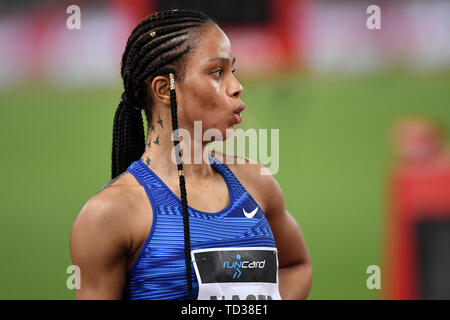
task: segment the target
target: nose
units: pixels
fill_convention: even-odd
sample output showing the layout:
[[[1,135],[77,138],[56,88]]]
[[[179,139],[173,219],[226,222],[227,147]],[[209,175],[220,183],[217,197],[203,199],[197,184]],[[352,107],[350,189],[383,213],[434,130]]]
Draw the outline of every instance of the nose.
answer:
[[[231,85],[230,86],[229,94],[234,97],[238,97],[242,94],[243,88],[243,87],[239,81],[233,76],[233,81]]]

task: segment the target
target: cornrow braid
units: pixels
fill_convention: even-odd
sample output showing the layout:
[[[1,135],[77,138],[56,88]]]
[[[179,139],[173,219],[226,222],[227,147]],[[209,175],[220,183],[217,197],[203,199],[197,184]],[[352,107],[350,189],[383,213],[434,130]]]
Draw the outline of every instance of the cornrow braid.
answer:
[[[145,110],[148,124],[151,124],[151,102],[148,94],[147,83],[151,82],[156,76],[163,75],[169,76],[171,81],[170,96],[170,101],[175,153],[177,162],[183,216],[185,252],[186,276],[190,301],[193,299],[192,276],[192,269],[190,253],[190,236],[188,207],[185,178],[181,158],[178,131],[177,106],[174,82],[176,75],[182,79],[180,70],[181,60],[193,47],[192,41],[196,37],[191,36],[194,29],[198,29],[207,24],[218,24],[212,19],[199,11],[177,10],[169,10],[155,13],[143,19],[133,30],[127,41],[126,47],[122,56],[121,69],[124,91],[114,117],[112,152],[111,157],[111,179],[115,178],[127,169],[132,163],[140,158],[145,150],[145,137],[143,121],[141,110]]]
[[[135,52],[143,47],[141,46],[147,45],[149,41],[153,39],[152,33],[158,34],[158,38],[155,39],[155,41],[162,41],[161,36],[165,34],[173,32],[184,29],[186,25],[191,27],[194,26],[193,23],[197,22],[199,26],[203,23],[197,19],[183,19],[175,24],[169,25],[153,24],[149,25],[150,29],[141,34],[137,34],[138,37],[133,45],[133,50],[130,45],[130,52],[127,52],[126,56],[129,55],[133,56]]]
[[[183,217],[184,232],[185,250],[185,255],[186,273],[189,295],[189,299],[193,301],[192,284],[192,278],[191,274],[192,270],[190,255],[190,238],[189,219],[188,210],[187,195],[185,185],[185,178],[183,170],[183,165],[181,159],[179,138],[178,129],[177,107],[175,87],[174,77],[173,73],[170,73],[170,101],[172,122],[173,138],[175,154],[179,176],[179,182],[182,205]]]
[[[122,61],[126,60],[129,54],[132,45],[135,45],[136,40],[154,29],[161,27],[171,26],[176,24],[185,23],[189,23],[196,22],[201,24],[205,24],[205,19],[211,22],[215,23],[212,19],[202,14],[190,11],[190,16],[187,11],[170,11],[171,15],[167,19],[163,20],[162,15],[153,15],[143,19],[135,28],[129,38],[127,42],[126,48],[124,52]],[[123,72],[123,66],[122,64],[122,74]]]

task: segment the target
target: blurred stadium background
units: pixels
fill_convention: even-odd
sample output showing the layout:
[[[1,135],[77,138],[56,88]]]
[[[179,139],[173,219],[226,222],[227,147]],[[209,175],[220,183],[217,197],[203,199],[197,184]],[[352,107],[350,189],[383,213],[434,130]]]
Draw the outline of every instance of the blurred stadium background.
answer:
[[[68,244],[71,227],[83,204],[109,180],[111,141],[113,116],[121,95],[120,58],[130,31],[139,20],[153,11],[173,7],[192,7],[204,10],[215,18],[230,37],[237,60],[237,75],[244,87],[243,99],[247,105],[241,128],[280,129],[280,167],[275,176],[284,191],[287,209],[294,215],[302,229],[313,261],[314,276],[310,299],[450,298],[450,190],[448,160],[445,155],[446,136],[450,122],[450,1],[407,1],[324,0],[168,1],[145,0],[49,1],[0,1],[0,113],[2,183],[0,187],[0,299],[74,299],[74,291],[66,288],[66,269],[71,263]],[[66,8],[73,3],[81,7],[81,30],[68,30]],[[372,3],[381,7],[381,30],[367,30],[367,9]],[[369,289],[366,282],[370,274],[365,272],[370,265],[381,266],[382,289]],[[419,215],[426,224],[416,224]]]

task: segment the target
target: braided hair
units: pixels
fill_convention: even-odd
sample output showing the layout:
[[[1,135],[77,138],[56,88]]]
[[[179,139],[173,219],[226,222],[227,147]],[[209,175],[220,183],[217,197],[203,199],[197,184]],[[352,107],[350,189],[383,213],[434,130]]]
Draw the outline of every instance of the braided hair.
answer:
[[[193,300],[192,285],[192,269],[190,255],[190,238],[188,208],[184,174],[181,159],[178,129],[177,106],[175,88],[175,78],[182,80],[181,63],[182,59],[193,47],[192,33],[209,23],[216,24],[214,20],[198,11],[176,9],[155,13],[143,19],[134,29],[129,37],[122,57],[121,68],[121,73],[124,89],[114,117],[111,174],[112,180],[124,172],[135,161],[139,159],[145,150],[145,138],[143,121],[141,110],[146,112],[147,123],[151,123],[152,117],[151,107],[152,103],[148,94],[146,81],[151,82],[157,76],[167,74],[170,78],[170,102],[175,153],[178,170],[183,215],[185,250],[186,275],[190,300]]]

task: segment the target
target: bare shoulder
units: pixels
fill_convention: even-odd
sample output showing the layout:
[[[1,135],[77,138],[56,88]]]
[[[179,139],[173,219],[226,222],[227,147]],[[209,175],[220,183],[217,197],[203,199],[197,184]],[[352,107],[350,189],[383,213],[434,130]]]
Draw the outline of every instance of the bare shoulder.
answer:
[[[129,172],[125,172],[120,175],[109,182],[101,188],[101,190],[88,200],[78,215],[77,220],[82,219],[89,220],[94,223],[97,220],[114,220],[121,221],[125,219],[127,215],[126,214],[136,202],[136,198],[137,194],[130,178]]]
[[[132,237],[133,217],[142,212],[135,209],[143,205],[139,202],[141,190],[146,191],[136,182],[131,174],[125,173],[109,183],[87,201],[79,213],[73,225],[70,237],[70,252],[72,263],[81,269],[81,288],[76,291],[77,299],[121,299],[131,250],[133,243]]]
[[[88,200],[82,208],[77,217],[72,228],[71,237],[71,249],[76,250],[76,246],[83,247],[94,241],[110,241],[116,245],[122,250],[128,250],[131,240],[131,228],[130,224],[132,220],[131,214],[137,211],[137,206],[142,195],[139,186],[133,177],[128,173],[124,173],[108,183],[96,194]]]
[[[268,169],[256,161],[240,156],[228,155],[219,151],[215,151],[213,155],[228,166],[233,173],[255,200],[264,212],[267,214],[272,211],[271,209],[284,201],[282,191],[280,186],[276,179],[272,175]]]

